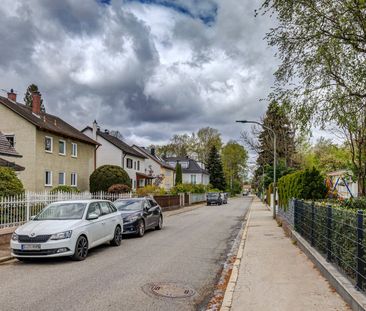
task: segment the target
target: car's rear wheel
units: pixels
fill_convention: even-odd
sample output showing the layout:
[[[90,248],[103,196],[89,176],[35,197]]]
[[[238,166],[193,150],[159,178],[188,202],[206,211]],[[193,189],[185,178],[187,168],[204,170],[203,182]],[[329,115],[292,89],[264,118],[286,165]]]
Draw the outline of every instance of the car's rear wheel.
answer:
[[[163,217],[160,215],[157,226],[154,228],[157,230],[161,230],[163,226]]]
[[[139,237],[143,237],[145,233],[145,224],[143,220],[140,220],[137,227],[137,234]]]
[[[114,236],[112,240],[110,242],[111,245],[114,246],[119,246],[121,245],[122,237],[122,231],[120,226],[117,226],[115,229]]]
[[[73,260],[80,261],[84,260],[87,256],[88,252],[88,241],[86,237],[82,235],[82,236],[79,237],[76,243],[74,255],[72,257]]]

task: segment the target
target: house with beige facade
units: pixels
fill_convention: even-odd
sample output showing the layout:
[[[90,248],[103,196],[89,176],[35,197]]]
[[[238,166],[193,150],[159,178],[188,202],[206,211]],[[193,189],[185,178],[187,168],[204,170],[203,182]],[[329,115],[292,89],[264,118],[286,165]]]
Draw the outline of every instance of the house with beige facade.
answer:
[[[154,178],[155,180],[155,183],[166,190],[170,190],[174,186],[175,176],[175,168],[167,163],[162,159],[156,155],[154,148],[150,149],[133,145],[133,148],[147,157],[145,160],[145,174],[146,174]],[[156,181],[159,180],[157,183]]]
[[[8,93],[8,98],[0,96],[0,119],[1,129],[4,135],[11,144],[23,157],[18,159],[16,163],[26,168],[17,174],[21,180],[26,190],[33,191],[46,191],[60,185],[68,185],[77,188],[82,191],[89,190],[89,177],[95,168],[95,155],[96,149],[99,144],[70,125],[58,117],[47,113],[41,112],[41,95],[38,93],[32,93],[32,107],[29,107],[16,101],[16,94],[12,91]],[[5,155],[4,159],[10,161]]]
[[[85,127],[82,131],[87,136],[101,144],[96,153],[96,166],[99,167],[105,165],[116,165],[122,167],[130,177],[132,189],[135,190],[138,188],[152,183],[153,178],[145,173],[145,162],[146,156],[137,151],[121,139],[112,135],[111,134],[108,129],[101,130],[96,121],[94,121],[92,126]]]

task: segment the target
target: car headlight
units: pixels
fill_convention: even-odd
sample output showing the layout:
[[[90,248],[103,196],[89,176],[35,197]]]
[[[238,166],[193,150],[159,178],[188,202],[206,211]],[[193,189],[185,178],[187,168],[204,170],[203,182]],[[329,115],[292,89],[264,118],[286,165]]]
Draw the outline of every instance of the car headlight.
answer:
[[[16,241],[18,241],[18,235],[14,232],[12,235],[11,240]]]
[[[70,238],[72,234],[72,233],[71,229],[70,231],[61,232],[56,234],[53,234],[50,239],[51,240],[60,240]]]
[[[130,215],[132,216],[128,216],[123,220],[126,222],[133,222],[137,220],[138,220],[139,216],[140,215]]]

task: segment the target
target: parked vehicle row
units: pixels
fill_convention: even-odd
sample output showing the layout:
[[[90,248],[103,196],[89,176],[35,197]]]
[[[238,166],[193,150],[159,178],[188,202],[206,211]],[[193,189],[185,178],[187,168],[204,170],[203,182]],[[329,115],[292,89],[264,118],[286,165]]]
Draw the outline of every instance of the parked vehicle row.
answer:
[[[227,204],[228,202],[228,193],[214,192],[212,192],[207,194],[207,205],[211,205],[215,204],[218,205]]]
[[[160,230],[163,225],[163,217],[161,207],[151,198],[137,198],[135,199],[124,199],[118,200],[113,203],[107,200],[92,200],[56,202],[49,205],[27,223],[16,229],[12,236],[10,244],[13,256],[23,261],[33,258],[56,257],[68,256],[75,260],[83,260],[87,257],[88,251],[92,248],[105,243],[109,243],[113,246],[121,246],[122,234],[136,234],[142,238],[146,230],[154,228]]]

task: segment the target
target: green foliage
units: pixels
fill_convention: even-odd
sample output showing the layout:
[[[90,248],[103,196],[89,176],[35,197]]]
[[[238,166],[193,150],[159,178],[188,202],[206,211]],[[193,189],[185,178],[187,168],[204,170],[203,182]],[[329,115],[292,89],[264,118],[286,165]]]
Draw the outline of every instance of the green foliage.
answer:
[[[207,185],[207,186],[200,184],[180,183],[182,184],[177,184],[176,186],[172,188],[170,192],[173,194],[184,193],[205,193],[209,191],[212,187],[211,185]]]
[[[222,148],[222,159],[223,167],[227,185],[231,185],[227,188],[227,192],[231,192],[233,194],[240,193],[241,189],[237,190],[241,187],[241,183],[245,177],[248,157],[248,154],[244,147],[234,141],[230,141]]]
[[[235,195],[240,194],[242,191],[242,183],[238,180],[234,180],[232,184],[232,188],[231,186],[227,186],[226,190],[224,190],[228,193],[229,193],[234,196]]]
[[[49,192],[52,193],[56,193],[60,192],[67,193],[79,193],[80,191],[76,187],[72,187],[67,185],[62,185],[55,187]]]
[[[316,168],[310,169],[312,170],[307,169],[303,171],[297,171],[291,174],[289,174],[279,179],[277,184],[279,197],[279,206],[286,208],[290,199],[294,198],[299,199],[312,200],[316,200],[325,198],[327,191],[324,180],[324,178]]]
[[[131,189],[128,185],[122,184],[114,184],[108,188],[108,193],[112,193],[119,194],[128,193],[132,190]]]
[[[150,195],[162,195],[166,194],[166,191],[164,189],[154,185],[147,185],[147,186],[140,188],[139,187],[136,191],[136,194],[140,197],[144,197]]]
[[[13,196],[22,194],[24,191],[24,189],[21,181],[19,180],[14,171],[9,168],[0,167],[0,197],[5,196]]]
[[[24,98],[24,102],[26,106],[32,107],[33,98],[32,97],[32,93],[35,92],[39,92],[38,87],[38,86],[34,84],[30,84],[32,85],[29,85],[26,91]],[[45,107],[43,103],[43,99],[41,97],[41,108],[40,106],[41,112],[46,112]]]
[[[216,147],[214,146],[213,146],[210,151],[207,164],[207,169],[210,175],[210,183],[213,187],[221,190],[224,191],[226,187],[226,182],[223,170],[222,161],[221,163],[221,158]]]
[[[118,166],[112,165],[105,165],[98,168],[94,171],[90,177],[90,191],[93,192],[103,191],[107,192],[109,188],[113,185],[118,184],[123,184],[131,187],[131,182],[129,176],[125,170]]]
[[[182,184],[183,175],[182,171],[182,167],[180,163],[178,162],[175,169],[176,169],[175,182],[176,185]]]

